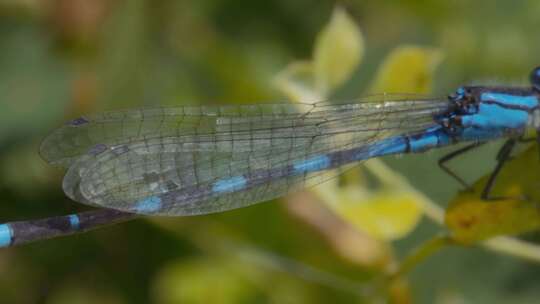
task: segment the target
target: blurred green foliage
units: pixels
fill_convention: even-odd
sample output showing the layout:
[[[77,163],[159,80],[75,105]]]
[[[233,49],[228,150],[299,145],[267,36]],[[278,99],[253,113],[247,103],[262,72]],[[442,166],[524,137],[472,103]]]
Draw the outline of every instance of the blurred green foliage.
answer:
[[[300,0],[253,1],[239,0],[177,1],[123,0],[0,0],[0,213],[2,222],[78,211],[87,208],[66,200],[60,188],[62,172],[41,162],[36,150],[42,137],[65,120],[83,113],[112,109],[158,105],[241,103],[284,99],[272,84],[275,76],[292,61],[310,57],[317,35],[331,17],[336,2]],[[342,224],[319,208],[307,194],[287,199],[297,205],[306,202],[323,224],[331,223],[332,230],[312,226],[291,211],[291,205],[274,202],[226,213],[192,218],[143,219],[72,237],[0,251],[0,300],[5,303],[373,303],[382,296],[368,287],[394,260],[410,251],[411,247],[442,229],[424,220],[414,232],[390,250]],[[435,92],[446,94],[462,83],[525,83],[529,70],[538,63],[540,2],[531,0],[497,1],[344,0],[340,2],[362,30],[365,44],[362,65],[333,95],[340,97],[356,97],[372,88],[377,70],[396,46],[413,45],[439,49],[445,56],[434,78]],[[386,294],[396,303],[535,303],[540,295],[538,265],[474,248],[456,248],[445,251],[421,265],[411,274],[409,282],[400,282]],[[400,158],[388,157],[383,160],[410,180],[412,185],[443,206],[460,188],[436,167],[436,159],[449,150]],[[498,145],[490,145],[455,163],[456,170],[473,181],[490,169]],[[247,243],[260,259],[246,259],[242,254]]]

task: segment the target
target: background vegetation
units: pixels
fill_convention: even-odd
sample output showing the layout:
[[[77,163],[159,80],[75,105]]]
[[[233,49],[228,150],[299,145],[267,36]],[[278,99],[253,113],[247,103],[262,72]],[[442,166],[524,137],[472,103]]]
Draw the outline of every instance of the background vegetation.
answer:
[[[374,282],[415,246],[445,229],[425,217],[411,217],[409,226],[396,228],[396,234],[374,235],[365,225],[374,219],[347,218],[354,208],[340,214],[319,200],[330,200],[322,194],[305,193],[280,200],[220,214],[189,218],[143,219],[80,235],[0,251],[0,303],[373,303],[387,296],[397,303],[536,303],[539,296],[539,264],[475,247],[452,247],[416,267],[407,278],[381,289]],[[44,163],[36,153],[41,139],[65,120],[84,113],[123,108],[161,105],[222,104],[283,100],[288,93],[279,79],[293,61],[316,59],[317,46],[335,11],[335,1],[284,0],[266,1],[220,0],[209,1],[123,0],[0,0],[0,218],[1,222],[63,214],[88,209],[65,198],[60,187],[63,172]],[[461,84],[480,83],[526,84],[528,72],[538,63],[540,2],[531,0],[505,1],[352,0],[339,2],[361,34],[362,57],[350,63],[356,67],[330,91],[320,95],[351,99],[376,89],[434,92],[444,96]],[[459,186],[436,168],[436,160],[448,150],[384,160],[391,173],[377,177],[379,166],[366,171],[391,186],[366,196],[365,202],[393,192],[397,183],[416,201],[428,200],[443,207],[455,196]],[[455,163],[456,169],[472,181],[489,172],[498,144],[492,144]],[[395,53],[404,47],[423,60],[413,62]],[[413,75],[422,75],[409,86],[399,87]],[[285,74],[287,81],[297,81],[298,75]],[[411,206],[397,215],[403,217]],[[535,234],[526,237],[534,242]]]

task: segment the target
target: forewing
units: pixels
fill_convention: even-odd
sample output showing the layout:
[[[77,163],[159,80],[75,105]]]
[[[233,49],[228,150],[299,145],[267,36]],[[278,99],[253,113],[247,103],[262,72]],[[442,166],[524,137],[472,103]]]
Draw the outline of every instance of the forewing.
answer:
[[[410,94],[383,94],[365,97],[357,100],[335,104],[323,102],[312,104],[294,104],[288,103],[224,106],[197,106],[150,108],[109,112],[80,117],[68,122],[45,138],[40,147],[40,154],[47,162],[67,168],[76,160],[100,144],[111,146],[147,140],[152,138],[175,137],[185,142],[204,142],[204,148],[212,150],[212,142],[220,143],[226,141],[231,141],[230,134],[243,132],[252,133],[256,132],[262,136],[270,130],[283,130],[283,133],[292,132],[296,135],[313,136],[325,133],[345,133],[357,130],[365,132],[359,136],[361,142],[367,128],[378,128],[380,123],[403,115],[403,111],[410,113],[411,107],[416,107],[417,116],[422,109],[429,112],[436,111],[447,104],[437,99],[428,99],[424,97]],[[259,149],[256,145],[248,149]],[[408,121],[400,119],[401,124]]]

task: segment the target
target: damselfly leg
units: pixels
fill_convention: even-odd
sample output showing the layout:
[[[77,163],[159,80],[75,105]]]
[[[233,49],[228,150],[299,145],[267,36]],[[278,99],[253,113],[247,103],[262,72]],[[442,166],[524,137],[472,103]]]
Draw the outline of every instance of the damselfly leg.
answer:
[[[499,150],[496,157],[497,164],[491,173],[486,184],[482,190],[481,195],[482,200],[490,201],[508,199],[510,197],[496,196],[492,196],[492,191],[498,177],[504,166],[511,158],[512,152],[518,143],[529,143],[534,140],[540,144],[540,136],[537,136],[535,139],[515,138],[508,139]],[[473,150],[483,145],[486,142],[478,142],[466,146],[450,153],[439,159],[438,164],[441,169],[464,187],[465,191],[472,191],[472,187],[466,181],[447,166],[447,162],[455,158]]]
[[[451,177],[455,179],[459,183],[463,186],[466,191],[472,191],[472,187],[462,178],[451,169],[447,165],[448,162],[453,159],[479,147],[485,143],[483,142],[476,142],[466,146],[450,153],[446,155],[439,159],[438,164],[441,169]]]

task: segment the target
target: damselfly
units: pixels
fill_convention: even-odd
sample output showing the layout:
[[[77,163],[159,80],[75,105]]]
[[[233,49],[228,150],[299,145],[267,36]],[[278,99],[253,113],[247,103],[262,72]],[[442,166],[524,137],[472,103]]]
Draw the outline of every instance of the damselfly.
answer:
[[[67,168],[63,183],[65,195],[78,202],[101,208],[94,211],[36,220],[13,222],[0,225],[0,246],[10,246],[48,238],[76,233],[143,215],[179,216],[212,213],[243,207],[282,196],[292,191],[315,185],[333,176],[335,168],[379,156],[423,152],[431,149],[466,142],[470,144],[441,159],[438,164],[462,184],[467,184],[444,165],[448,160],[485,142],[500,138],[508,138],[498,157],[498,164],[481,196],[486,200],[498,173],[517,142],[532,131],[540,139],[540,68],[535,68],[530,77],[531,87],[513,87],[463,86],[447,98],[423,98],[413,95],[382,94],[347,103],[285,104],[266,104],[234,106],[158,108],[119,111],[77,118],[54,131],[41,145],[40,153],[47,162]]]

